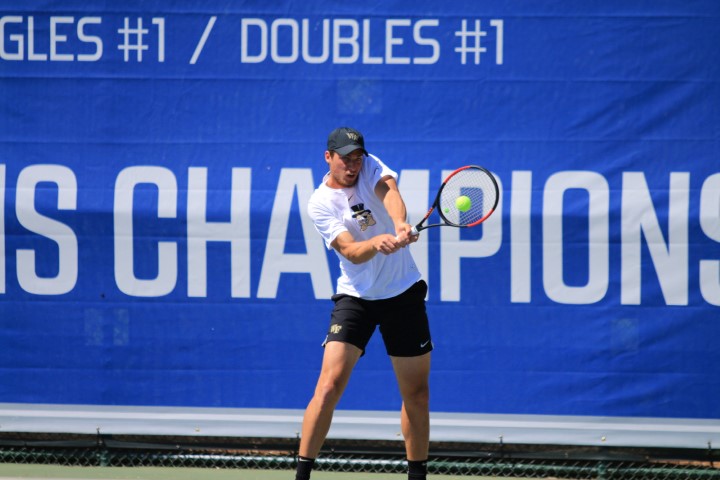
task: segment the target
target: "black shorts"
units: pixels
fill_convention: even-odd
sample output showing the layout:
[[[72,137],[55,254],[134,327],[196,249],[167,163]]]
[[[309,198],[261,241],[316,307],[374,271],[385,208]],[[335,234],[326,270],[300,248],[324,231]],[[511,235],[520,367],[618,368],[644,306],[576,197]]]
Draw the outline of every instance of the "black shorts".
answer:
[[[376,300],[367,300],[343,294],[337,294],[332,297],[335,305],[331,315],[330,327],[323,346],[330,341],[339,341],[351,344],[361,349],[363,353],[376,327],[379,326],[388,355],[403,357],[419,356],[431,351],[433,347],[430,334],[429,323],[425,307],[425,297],[427,293],[427,285],[422,279],[400,295],[388,299]]]

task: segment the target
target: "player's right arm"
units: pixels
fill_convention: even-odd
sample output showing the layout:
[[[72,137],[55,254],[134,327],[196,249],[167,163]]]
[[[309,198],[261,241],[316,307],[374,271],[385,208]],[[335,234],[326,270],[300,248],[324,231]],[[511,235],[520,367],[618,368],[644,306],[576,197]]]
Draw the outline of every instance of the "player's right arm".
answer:
[[[313,195],[308,203],[308,213],[316,229],[324,239],[327,247],[334,249],[353,264],[360,264],[371,260],[377,253],[392,254],[405,244],[398,241],[395,236],[388,234],[377,235],[367,240],[357,241],[347,229],[341,220],[341,213],[332,210],[332,204],[325,198]]]
[[[344,231],[337,236],[330,245],[344,257],[354,264],[360,264],[371,260],[376,254],[381,253],[387,255],[395,252],[402,248],[402,243],[397,240],[395,236],[388,234],[381,234],[364,241],[355,241],[354,237],[348,231]]]

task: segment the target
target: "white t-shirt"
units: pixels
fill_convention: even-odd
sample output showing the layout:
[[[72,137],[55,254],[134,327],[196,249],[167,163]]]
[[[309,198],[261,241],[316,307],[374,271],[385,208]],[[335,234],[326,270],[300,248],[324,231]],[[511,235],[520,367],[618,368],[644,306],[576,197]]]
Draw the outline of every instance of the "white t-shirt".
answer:
[[[395,227],[383,204],[374,192],[375,187],[380,179],[389,175],[397,180],[397,174],[386,166],[379,158],[369,154],[365,159],[355,187],[344,189],[333,189],[326,185],[328,173],[312,195],[308,204],[308,212],[317,230],[323,238],[328,249],[332,248],[331,244],[340,233],[348,231],[356,241],[363,241],[383,233],[395,235]],[[410,249],[406,247],[390,255],[379,253],[370,260],[360,264],[354,264],[336,251],[340,264],[341,274],[337,282],[337,293],[373,300],[390,298],[400,294],[422,278],[410,253]]]

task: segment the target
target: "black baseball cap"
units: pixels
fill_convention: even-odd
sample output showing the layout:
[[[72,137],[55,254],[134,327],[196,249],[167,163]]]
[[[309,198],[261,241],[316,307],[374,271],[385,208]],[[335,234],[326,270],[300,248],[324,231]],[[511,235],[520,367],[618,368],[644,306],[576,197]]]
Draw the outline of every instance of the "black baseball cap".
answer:
[[[339,155],[344,156],[360,148],[364,154],[368,154],[364,146],[364,139],[362,134],[358,131],[349,127],[339,127],[331,132],[328,138],[327,145],[327,150],[337,152]]]

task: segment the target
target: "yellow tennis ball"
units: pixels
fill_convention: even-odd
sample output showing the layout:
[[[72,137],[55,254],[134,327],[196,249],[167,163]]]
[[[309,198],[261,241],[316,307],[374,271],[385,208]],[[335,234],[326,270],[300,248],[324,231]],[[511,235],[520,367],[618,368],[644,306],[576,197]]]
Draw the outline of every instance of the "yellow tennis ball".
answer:
[[[455,204],[456,206],[459,211],[464,212],[468,211],[471,207],[472,203],[469,197],[464,195],[457,197]]]

